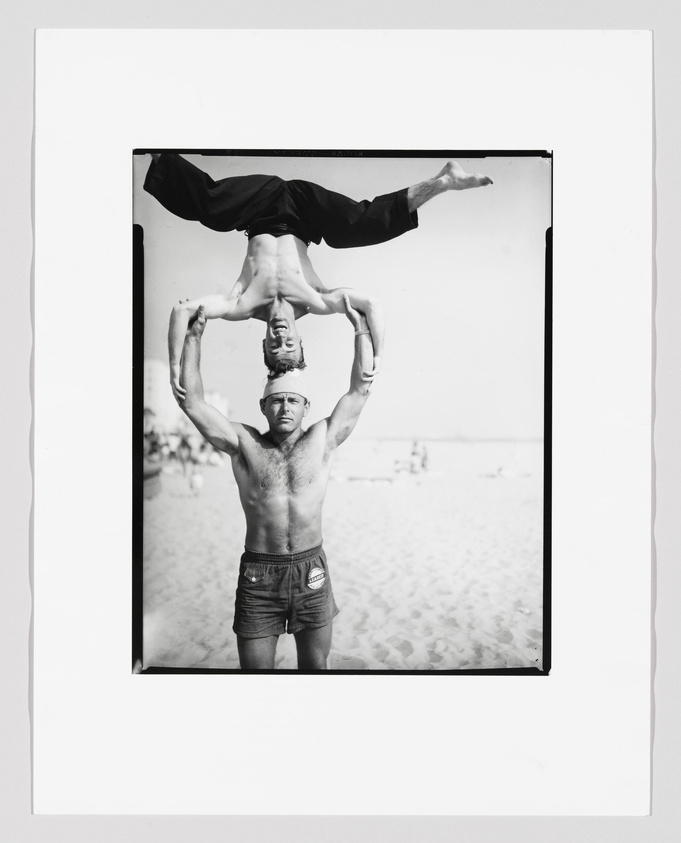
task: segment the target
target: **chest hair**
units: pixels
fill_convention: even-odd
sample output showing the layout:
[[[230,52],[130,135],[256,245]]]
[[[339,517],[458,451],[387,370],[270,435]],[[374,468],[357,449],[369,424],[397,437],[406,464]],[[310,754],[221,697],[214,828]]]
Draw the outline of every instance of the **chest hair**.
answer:
[[[290,451],[284,451],[274,447],[266,447],[261,450],[251,464],[250,471],[252,479],[262,490],[274,492],[278,491],[292,494],[312,484],[318,478],[322,468],[320,456],[315,455],[307,439],[300,439]]]

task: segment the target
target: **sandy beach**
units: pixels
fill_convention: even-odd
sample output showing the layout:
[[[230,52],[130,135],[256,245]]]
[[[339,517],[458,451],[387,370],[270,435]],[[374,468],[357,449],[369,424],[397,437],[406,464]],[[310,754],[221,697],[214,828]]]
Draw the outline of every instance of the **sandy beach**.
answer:
[[[502,443],[428,442],[428,471],[395,470],[396,462],[409,460],[411,442],[360,440],[346,442],[337,453],[324,510],[324,543],[340,615],[335,619],[330,670],[461,670],[542,666],[542,594],[543,446],[539,443]],[[236,639],[232,629],[235,587],[246,526],[228,461],[223,467],[203,467],[203,486],[197,494],[180,472],[164,469],[160,494],[144,503],[144,667],[238,668]],[[294,637],[286,635],[279,639],[276,668],[296,669]]]

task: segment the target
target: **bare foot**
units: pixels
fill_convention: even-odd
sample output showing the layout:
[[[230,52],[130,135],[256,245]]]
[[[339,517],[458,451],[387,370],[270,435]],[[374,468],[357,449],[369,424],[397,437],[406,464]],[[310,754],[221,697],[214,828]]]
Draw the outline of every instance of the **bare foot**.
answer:
[[[436,178],[441,179],[444,185],[446,190],[461,190],[489,185],[493,183],[492,179],[480,173],[467,174],[459,164],[454,161],[450,161],[445,166],[438,174]]]

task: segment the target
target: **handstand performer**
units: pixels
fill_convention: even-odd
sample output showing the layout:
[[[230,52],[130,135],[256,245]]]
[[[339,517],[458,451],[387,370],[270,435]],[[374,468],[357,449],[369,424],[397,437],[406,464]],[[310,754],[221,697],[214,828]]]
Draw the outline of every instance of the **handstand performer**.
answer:
[[[229,294],[202,297],[176,305],[171,316],[169,331],[170,378],[175,397],[181,401],[185,396],[179,380],[182,345],[189,320],[203,304],[205,318],[221,318],[234,321],[255,318],[268,323],[263,345],[265,362],[272,374],[304,365],[303,349],[294,321],[307,313],[323,315],[344,312],[344,297],[366,316],[374,345],[373,375],[378,371],[383,351],[383,316],[378,300],[350,288],[326,289],[312,267],[307,251],[310,242],[319,243],[323,240],[334,249],[379,244],[418,226],[417,209],[431,198],[450,190],[460,190],[492,184],[491,178],[480,174],[466,174],[457,162],[449,162],[434,178],[390,194],[359,202],[304,180],[285,181],[275,176],[259,175],[229,177],[216,181],[179,155],[155,153],[143,187],[171,212],[184,219],[195,220],[216,231],[244,230],[249,239],[246,257],[241,273]]]
[[[335,449],[350,435],[368,398],[371,382],[367,374],[372,362],[372,345],[365,317],[351,308],[347,295],[341,300],[348,318],[355,329],[355,351],[349,390],[340,400],[330,416],[303,430],[301,425],[310,405],[302,373],[297,369],[269,379],[259,406],[270,428],[263,434],[253,427],[228,420],[218,410],[205,402],[200,372],[200,344],[206,321],[203,304],[189,326],[182,351],[181,383],[186,395],[180,406],[202,435],[216,448],[229,454],[246,520],[245,550],[241,561],[236,598],[234,626],[242,669],[273,669],[278,636],[286,631],[295,635],[299,669],[325,669],[332,637],[332,621],[337,612],[322,543],[322,509]]]

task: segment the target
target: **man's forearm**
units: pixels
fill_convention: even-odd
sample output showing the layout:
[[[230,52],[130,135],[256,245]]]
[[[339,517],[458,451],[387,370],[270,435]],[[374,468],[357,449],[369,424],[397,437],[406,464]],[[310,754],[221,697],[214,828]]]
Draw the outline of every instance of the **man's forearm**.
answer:
[[[169,361],[171,368],[179,365],[185,336],[190,322],[198,313],[199,308],[203,306],[203,313],[206,319],[229,318],[234,314],[239,300],[241,285],[237,282],[229,296],[218,294],[211,294],[175,305],[170,316],[168,336]],[[251,314],[242,310],[237,318],[242,319],[248,318]]]
[[[370,386],[363,378],[363,373],[372,371],[374,359],[374,347],[372,341],[372,337],[366,318],[362,318],[359,328],[355,331],[354,356],[351,374],[351,382],[350,387],[351,391],[360,391],[368,393]]]
[[[364,318],[363,325],[370,330],[373,347],[373,355],[375,359],[367,369],[369,371],[379,368],[383,350],[385,328],[382,304],[379,299],[356,290],[339,288],[341,289],[332,292],[334,296],[343,295],[335,304],[342,306],[343,299],[347,298],[352,308]]]
[[[189,409],[191,404],[204,401],[204,394],[202,380],[200,372],[200,355],[201,343],[200,338],[190,335],[185,338],[182,354],[182,360],[180,382],[186,393],[185,408]]]
[[[368,327],[371,333],[371,338],[373,346],[373,358],[382,358],[383,354],[385,327],[382,305],[376,301],[371,301],[366,309],[365,315]]]
[[[175,306],[172,311],[169,324],[168,337],[168,342],[169,362],[171,369],[179,366],[188,325],[190,317],[189,311],[185,308],[181,306]]]

